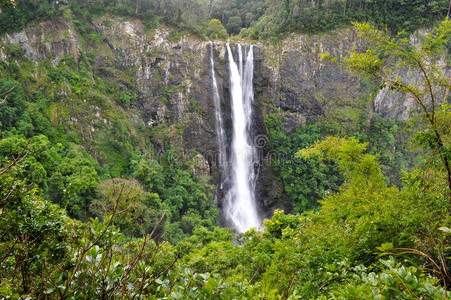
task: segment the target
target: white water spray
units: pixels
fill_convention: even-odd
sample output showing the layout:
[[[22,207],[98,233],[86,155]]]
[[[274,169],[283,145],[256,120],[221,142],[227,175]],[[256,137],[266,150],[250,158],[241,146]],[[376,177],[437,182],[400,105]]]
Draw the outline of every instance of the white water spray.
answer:
[[[227,48],[229,60],[229,66],[231,90],[233,128],[233,137],[231,149],[232,162],[231,175],[232,185],[225,198],[225,205],[224,209],[226,218],[229,220],[238,232],[245,232],[251,228],[260,226],[260,220],[258,216],[255,198],[255,183],[256,177],[254,169],[254,163],[256,155],[256,151],[249,138],[249,134],[251,126],[252,116],[253,86],[253,50],[252,45],[249,51],[246,59],[246,63],[243,70],[242,53],[240,44],[237,49],[239,61],[238,64],[234,61],[233,55],[229,45],[227,43]]]

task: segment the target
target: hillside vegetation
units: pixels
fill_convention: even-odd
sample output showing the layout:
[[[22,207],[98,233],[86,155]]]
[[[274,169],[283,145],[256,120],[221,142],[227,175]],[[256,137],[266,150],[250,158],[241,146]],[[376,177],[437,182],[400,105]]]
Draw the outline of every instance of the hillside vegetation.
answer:
[[[348,25],[353,21],[367,21],[381,28],[388,27],[393,34],[402,31],[411,32],[419,28],[430,26],[441,20],[449,14],[449,2],[445,0],[390,0],[386,1],[368,0],[285,0],[281,1],[263,0],[107,0],[82,1],[78,0],[48,0],[36,1],[28,0],[26,1],[17,1],[17,7],[6,9],[0,16],[0,27],[4,31],[18,30],[34,19],[46,19],[60,15],[65,8],[70,7],[75,11],[83,15],[96,15],[108,12],[114,14],[142,18],[150,27],[154,27],[161,23],[177,26],[181,30],[188,30],[206,38],[212,34],[210,19],[219,20],[230,35],[238,35],[255,39],[278,39],[286,33],[293,32],[318,33]]]
[[[115,298],[184,299],[449,299],[451,282],[451,172],[451,118],[450,79],[443,67],[443,57],[450,45],[451,23],[446,17],[448,1],[316,1],[261,1],[165,1],[128,0],[114,1],[32,1],[17,1],[17,7],[3,8],[0,18],[1,33],[17,31],[36,22],[54,18],[72,19],[81,44],[88,50],[79,56],[66,55],[56,62],[50,57],[40,61],[27,57],[22,46],[6,43],[1,45],[0,78],[0,297],[16,299],[111,299]],[[178,41],[185,30],[204,38],[239,34],[243,37],[277,40],[289,32],[320,33],[356,21],[370,21],[353,24],[356,34],[368,44],[368,50],[355,50],[340,57],[323,52],[322,59],[358,74],[372,84],[407,95],[414,100],[417,116],[407,121],[368,118],[368,104],[354,98],[355,107],[346,113],[354,122],[341,122],[340,116],[324,115],[316,122],[285,133],[279,115],[265,115],[264,126],[268,133],[268,150],[287,155],[282,162],[271,161],[274,174],[283,185],[284,199],[293,207],[291,212],[276,210],[272,218],[264,222],[263,228],[238,235],[230,229],[220,227],[212,179],[199,173],[191,155],[180,157],[170,135],[177,135],[183,128],[162,123],[155,126],[135,126],[137,109],[131,105],[139,97],[132,70],[122,69],[118,76],[98,76],[95,55],[100,52],[110,55],[106,40],[89,25],[92,20],[105,14],[142,20],[148,30],[170,25],[170,38]],[[398,30],[410,31],[436,24],[415,46],[403,34],[393,35]],[[417,70],[422,78],[413,84],[396,74],[399,68]],[[161,102],[184,86],[163,86]],[[201,109],[191,100],[189,110],[195,113]],[[163,145],[163,152],[153,146],[155,139]]]

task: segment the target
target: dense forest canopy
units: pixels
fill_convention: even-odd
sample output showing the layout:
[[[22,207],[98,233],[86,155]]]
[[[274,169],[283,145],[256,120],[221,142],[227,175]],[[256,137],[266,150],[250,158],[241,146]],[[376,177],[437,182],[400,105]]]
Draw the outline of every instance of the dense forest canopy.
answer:
[[[39,25],[33,22],[52,20],[57,24],[67,23],[63,33],[66,39],[78,38],[82,49],[78,56],[64,55],[57,61],[50,55],[41,60],[31,59],[19,43],[1,42],[0,48],[0,298],[20,299],[317,299],[450,299],[451,273],[451,108],[449,68],[451,25],[448,0],[246,0],[0,0],[0,35]],[[92,21],[105,16],[129,20],[140,19],[150,33],[156,29],[167,30],[171,52],[182,34],[189,33],[205,39],[226,39],[231,35],[276,42],[292,32],[314,34],[353,24],[353,33],[363,40],[368,48],[332,54],[324,52],[317,58],[319,64],[329,63],[354,73],[369,88],[376,87],[369,97],[348,100],[355,106],[337,116],[324,114],[314,122],[285,131],[283,114],[264,115],[263,126],[267,133],[267,150],[284,154],[284,160],[270,162],[272,175],[283,187],[267,197],[281,195],[289,211],[275,210],[259,230],[252,229],[242,234],[220,227],[214,187],[209,175],[199,174],[194,153],[184,153],[178,144],[171,142],[171,135],[184,134],[181,124],[136,124],[135,104],[140,97],[133,71],[108,58],[118,53],[96,29]],[[413,98],[414,119],[394,120],[375,115],[370,102],[380,88]],[[167,104],[170,94],[182,94],[184,85],[161,85],[161,96],[155,100]],[[427,30],[414,45],[404,35],[424,26]],[[403,68],[420,75],[412,82],[397,74]],[[190,99],[184,113],[201,111],[195,99]],[[146,51],[140,63],[147,59],[158,62],[158,53]],[[99,69],[99,56],[109,68]],[[162,83],[162,74],[158,73],[157,84]]]
[[[42,19],[51,17],[59,14],[61,8],[69,6],[76,10],[82,10],[89,14],[102,14],[106,12],[128,16],[142,17],[151,27],[162,22],[192,31],[202,36],[206,36],[209,19],[219,19],[230,35],[238,35],[258,39],[276,38],[285,33],[292,32],[319,33],[346,25],[350,25],[352,21],[368,21],[381,28],[387,27],[394,33],[402,31],[411,32],[420,27],[431,26],[438,20],[442,19],[449,14],[449,0],[388,0],[384,1],[372,0],[283,0],[279,1],[267,0],[133,0],[93,0],[89,1],[71,0],[64,0],[58,1],[52,0],[34,1],[18,1],[16,8],[6,9],[0,16],[0,27],[4,31],[17,30],[33,19]]]

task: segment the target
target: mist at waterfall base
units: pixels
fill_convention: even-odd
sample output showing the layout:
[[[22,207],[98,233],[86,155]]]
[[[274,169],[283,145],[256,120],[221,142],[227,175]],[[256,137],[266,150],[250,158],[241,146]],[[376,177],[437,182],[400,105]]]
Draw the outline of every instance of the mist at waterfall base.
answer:
[[[214,66],[213,44],[210,42],[210,57],[212,77],[213,93],[216,121],[216,131],[219,154],[218,161],[222,179],[220,185],[227,179],[230,183],[224,194],[223,205],[223,214],[228,224],[241,233],[253,228],[259,228],[261,224],[255,197],[256,180],[257,176],[254,166],[258,159],[255,147],[251,141],[252,113],[252,102],[254,101],[253,82],[254,62],[252,45],[244,56],[242,46],[238,44],[237,48],[238,64],[235,60],[229,44],[226,45],[229,63],[230,89],[230,100],[233,128],[233,132],[229,155],[227,157],[225,132],[219,94]]]

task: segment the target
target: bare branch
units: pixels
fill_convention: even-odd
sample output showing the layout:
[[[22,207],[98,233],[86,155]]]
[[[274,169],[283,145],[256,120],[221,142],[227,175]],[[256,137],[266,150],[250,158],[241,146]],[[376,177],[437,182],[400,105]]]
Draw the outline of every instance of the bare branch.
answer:
[[[28,153],[23,154],[25,155],[19,155],[19,157],[15,158],[13,162],[8,166],[0,170],[0,176],[7,172],[8,171],[14,166],[23,160],[28,154]]]
[[[11,253],[16,245],[18,241],[18,239],[16,239],[13,244],[9,249],[2,259],[0,261],[0,265],[3,264],[3,263],[8,257]]]
[[[112,215],[111,216],[107,223],[106,227],[105,228],[101,233],[94,241],[91,245],[84,247],[78,260],[76,265],[72,271],[72,273],[66,284],[66,285],[62,298],[65,298],[70,286],[70,285],[74,279],[75,275],[80,267],[86,253],[96,245],[106,233],[111,225],[117,210],[119,202],[119,199],[122,193],[123,189],[123,186],[115,204]]]
[[[7,97],[9,96],[5,96],[5,98],[0,102],[0,106],[1,106],[6,103]]]
[[[0,94],[0,97],[2,97],[6,96],[12,92],[17,86],[13,86],[13,87],[6,91]]]

